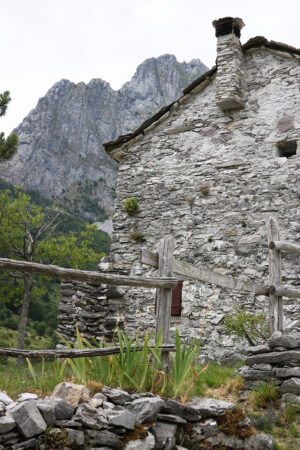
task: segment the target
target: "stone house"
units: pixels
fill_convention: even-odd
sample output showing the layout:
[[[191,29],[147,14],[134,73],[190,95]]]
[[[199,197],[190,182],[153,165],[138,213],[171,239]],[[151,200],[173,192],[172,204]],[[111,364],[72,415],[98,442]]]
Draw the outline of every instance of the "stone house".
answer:
[[[242,45],[239,39],[243,21],[238,18],[224,18],[213,22],[217,39],[217,65],[187,87],[179,100],[167,106],[147,121],[137,130],[105,145],[107,153],[119,163],[111,252],[109,259],[101,264],[101,269],[121,273],[153,275],[155,270],[139,262],[140,249],[156,250],[161,237],[173,236],[175,243],[175,258],[245,279],[268,283],[268,258],[266,221],[270,215],[277,215],[283,239],[300,240],[300,149],[300,50],[284,44],[257,37]],[[224,316],[232,314],[234,306],[255,313],[268,310],[268,297],[223,289],[216,286],[182,279],[182,292],[177,297],[177,307],[172,318],[172,331],[178,328],[182,337],[188,339],[202,337],[203,352],[213,358],[227,360],[242,347],[224,333]],[[154,326],[155,291],[137,288],[107,290],[85,286],[86,295],[75,285],[65,285],[61,306],[71,308],[68,313],[62,309],[63,315],[73,316],[86,336],[91,334],[111,336],[116,322],[120,321],[130,333],[135,334],[138,328],[144,330]],[[300,266],[294,254],[283,257],[283,283],[296,286],[300,284]],[[124,199],[134,197],[138,201],[139,213],[129,217],[124,207]],[[297,314],[300,309],[292,300],[285,299],[285,314]],[[59,331],[66,330],[66,320],[61,322]],[[135,236],[142,237],[142,243],[133,241]]]

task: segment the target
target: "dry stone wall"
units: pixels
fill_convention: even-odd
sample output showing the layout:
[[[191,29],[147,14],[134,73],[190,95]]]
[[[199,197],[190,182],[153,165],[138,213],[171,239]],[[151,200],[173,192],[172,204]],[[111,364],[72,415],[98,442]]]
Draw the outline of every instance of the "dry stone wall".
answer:
[[[116,333],[116,328],[121,320],[118,305],[124,294],[123,288],[103,285],[91,285],[86,283],[76,282],[63,282],[61,286],[61,298],[59,306],[59,314],[58,318],[59,322],[58,329],[58,333],[71,344],[77,342],[76,329],[78,329],[81,336],[92,343],[94,339],[100,343],[104,337],[109,343]],[[110,268],[105,256],[100,265],[100,271],[106,271]],[[109,270],[109,271],[124,274],[124,268],[118,267]],[[57,348],[64,347],[65,343],[60,338]]]
[[[269,435],[256,433],[248,418],[242,410],[231,403],[211,398],[194,398],[191,402],[184,404],[171,399],[164,399],[151,393],[131,394],[125,391],[104,386],[101,391],[91,396],[89,391],[85,386],[64,382],[56,386],[50,397],[37,398],[37,394],[21,393],[15,402],[4,392],[0,392],[1,415],[0,420],[0,448],[13,450],[36,449],[42,450],[58,448],[83,450],[89,448],[93,450],[101,449],[106,450],[121,448],[126,450],[183,449],[194,449],[199,447],[216,449],[225,447],[229,449],[242,448],[246,450],[274,450],[274,439]],[[237,424],[235,428],[226,429],[229,418]]]
[[[223,112],[216,104],[216,88],[214,79],[200,94],[192,95],[171,112],[168,118],[138,142],[128,147],[119,170],[114,220],[114,231],[111,248],[111,267],[130,265],[131,273],[149,275],[156,272],[138,262],[140,247],[155,250],[161,237],[173,236],[175,241],[175,258],[242,278],[268,283],[268,258],[266,221],[270,215],[277,215],[284,240],[298,240],[300,228],[299,199],[300,153],[288,158],[279,156],[277,142],[284,140],[299,140],[300,123],[299,92],[300,70],[299,59],[284,56],[261,49],[256,49],[244,55],[245,108],[239,111]],[[185,281],[183,288],[183,309],[181,317],[173,318],[172,330],[178,327],[182,338],[202,338],[203,352],[208,356],[225,361],[238,354],[243,347],[224,334],[223,319],[233,311],[233,306],[244,307],[251,313],[268,312],[268,297],[232,292],[207,284]],[[119,303],[119,314],[124,317],[124,325],[132,334],[139,328],[152,328],[154,324],[154,304],[155,292],[130,288]],[[296,255],[283,255],[283,284],[299,285],[299,263]],[[129,218],[122,203],[126,197],[136,197],[141,212]],[[299,314],[300,307],[287,299],[285,303],[285,312],[294,316]],[[133,243],[132,231],[140,231],[145,241],[141,244]]]
[[[240,375],[244,378],[244,386],[247,388],[255,388],[263,381],[273,382],[277,390],[284,395],[284,399],[296,404],[300,404],[300,320],[294,322],[293,328],[288,328],[283,332],[277,331],[272,335],[267,344],[249,348],[245,366],[241,367],[239,371]]]

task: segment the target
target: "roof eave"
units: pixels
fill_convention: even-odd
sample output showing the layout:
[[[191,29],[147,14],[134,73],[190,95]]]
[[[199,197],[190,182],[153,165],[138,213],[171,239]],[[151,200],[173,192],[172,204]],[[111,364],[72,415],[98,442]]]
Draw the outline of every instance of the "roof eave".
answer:
[[[155,125],[161,123],[161,119],[169,113],[175,105],[182,102],[193,93],[201,91],[201,86],[206,86],[214,76],[217,70],[217,66],[214,67],[199,77],[183,90],[183,96],[176,101],[164,107],[151,117],[144,122],[138,129],[131,133],[119,136],[116,140],[111,141],[104,144],[105,152],[111,157],[118,162],[120,162],[125,154],[128,147],[142,138],[144,134],[153,129]],[[300,49],[290,46],[286,44],[274,41],[268,41],[264,36],[258,36],[248,40],[242,47],[243,51],[246,52],[251,49],[269,49],[278,51],[292,55],[300,56]]]

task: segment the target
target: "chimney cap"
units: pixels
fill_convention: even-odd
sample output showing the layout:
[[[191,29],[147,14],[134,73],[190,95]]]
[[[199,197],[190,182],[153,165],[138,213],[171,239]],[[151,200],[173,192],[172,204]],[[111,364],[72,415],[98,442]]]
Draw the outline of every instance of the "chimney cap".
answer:
[[[216,32],[215,30],[216,37],[223,35],[234,33],[237,37],[240,37],[240,31],[244,26],[245,25],[242,19],[237,17],[236,18],[230,17],[225,17],[213,21],[212,23],[215,28]]]

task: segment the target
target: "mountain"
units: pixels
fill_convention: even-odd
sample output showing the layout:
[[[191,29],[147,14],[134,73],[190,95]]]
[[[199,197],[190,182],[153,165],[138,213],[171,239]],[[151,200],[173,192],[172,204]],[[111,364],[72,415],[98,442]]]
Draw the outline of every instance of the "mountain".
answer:
[[[24,189],[37,190],[43,197],[54,200],[71,211],[91,220],[104,221],[110,214],[113,207],[117,168],[116,163],[107,156],[103,149],[103,143],[115,139],[118,135],[132,131],[163,106],[180,97],[185,87],[208,69],[198,58],[188,62],[179,63],[174,56],[169,54],[145,60],[137,69],[132,79],[116,92],[111,88],[110,84],[100,79],[93,79],[88,84],[82,83],[75,84],[65,79],[58,82],[39,100],[37,105],[14,131],[19,137],[18,151],[12,160],[0,165],[0,178],[20,186]]]

